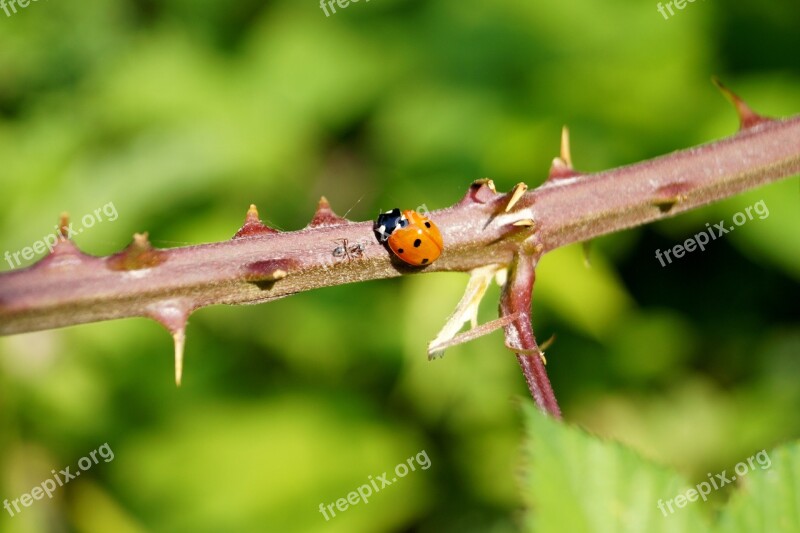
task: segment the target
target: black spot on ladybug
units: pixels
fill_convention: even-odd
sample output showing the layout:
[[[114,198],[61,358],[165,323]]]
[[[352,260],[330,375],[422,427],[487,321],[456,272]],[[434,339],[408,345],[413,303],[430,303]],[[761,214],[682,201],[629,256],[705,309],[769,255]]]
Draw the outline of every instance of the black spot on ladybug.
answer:
[[[404,249],[400,248],[396,251],[400,254],[404,253]]]
[[[426,221],[425,224],[426,228],[430,228],[431,227],[431,223]]]
[[[423,258],[421,262],[421,264],[424,264],[428,263],[429,259],[427,258]]]
[[[422,241],[420,239],[416,239],[413,244],[414,247],[418,247],[420,246]]]

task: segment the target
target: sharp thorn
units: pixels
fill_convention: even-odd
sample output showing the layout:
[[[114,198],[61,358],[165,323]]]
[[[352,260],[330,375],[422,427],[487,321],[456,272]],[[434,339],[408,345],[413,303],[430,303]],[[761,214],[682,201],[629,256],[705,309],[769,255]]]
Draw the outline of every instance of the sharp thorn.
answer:
[[[253,222],[255,223],[260,221],[260,219],[257,208],[256,204],[251,204],[248,209],[246,216],[246,222]]]
[[[562,128],[561,141],[561,158],[569,169],[573,168],[571,156],[570,146],[569,129],[565,124]]]
[[[473,181],[466,194],[458,205],[466,205],[474,203],[484,204],[491,201],[497,197],[497,192],[493,180],[487,178],[484,178]]]
[[[60,216],[59,229],[59,233],[61,240],[69,240],[69,214],[66,212],[62,212]]]
[[[554,343],[556,339],[556,335],[555,333],[543,343],[539,346],[539,349],[543,351],[549,349]]]
[[[259,235],[272,234],[276,234],[280,232],[267,226],[260,220],[258,211],[255,204],[251,204],[246,214],[245,221],[242,227],[237,231],[233,237],[233,239],[237,239]]]
[[[110,270],[121,271],[129,271],[150,268],[154,267],[162,263],[166,260],[166,254],[162,251],[154,249],[150,243],[148,237],[148,232],[142,233],[135,233],[131,244],[122,251],[107,258],[106,265]]]
[[[55,226],[57,233],[55,236],[55,241],[51,244],[47,241],[50,248],[50,252],[33,265],[32,268],[60,269],[73,269],[79,266],[89,264],[102,262],[102,259],[84,254],[70,238],[70,233],[76,233],[70,228],[69,215],[65,212],[60,214],[59,224]]]
[[[310,223],[306,227],[332,226],[351,223],[346,218],[339,216],[332,210],[326,197],[322,196],[319,201],[317,209]]]
[[[560,157],[557,157],[553,159],[548,176],[547,181],[552,181],[582,176],[583,174],[574,170]]]
[[[474,181],[472,185],[473,187],[478,186],[478,187],[482,186],[486,186],[491,192],[496,193],[496,188],[494,183],[492,179],[488,178],[483,178]]]
[[[722,82],[715,76],[711,80],[723,94],[733,105],[736,111],[740,121],[740,130],[744,130],[761,123],[770,121],[771,119],[760,115],[755,112],[746,104],[742,98],[722,84]]]
[[[185,333],[189,314],[194,306],[187,300],[175,299],[154,304],[148,308],[147,315],[163,325],[170,333],[173,339],[174,345],[175,371],[175,377],[176,385],[180,387],[182,380],[184,351],[185,343]]]
[[[177,388],[181,386],[183,369],[183,365],[185,341],[185,328],[181,328],[173,333],[174,346],[175,350],[175,380]]]
[[[505,208],[505,212],[509,212],[514,206],[522,197],[529,187],[523,182],[519,182],[515,187],[511,194],[510,198]]]
[[[583,174],[574,170],[571,155],[569,131],[567,126],[562,126],[560,156],[553,159],[547,181],[577,177]]]

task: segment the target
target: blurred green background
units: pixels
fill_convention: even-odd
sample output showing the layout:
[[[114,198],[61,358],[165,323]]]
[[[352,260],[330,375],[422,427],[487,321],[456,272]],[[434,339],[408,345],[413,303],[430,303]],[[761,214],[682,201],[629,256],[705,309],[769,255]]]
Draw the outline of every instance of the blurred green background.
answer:
[[[380,209],[421,205],[435,210],[457,201],[474,178],[491,177],[502,191],[519,181],[540,184],[558,148],[561,124],[570,125],[575,165],[589,172],[627,164],[731,134],[737,127],[736,115],[708,80],[714,73],[765,115],[784,116],[800,112],[800,8],[795,1],[694,2],[665,21],[654,3],[566,1],[561,3],[364,0],[327,16],[315,1],[237,2],[114,0],[73,3],[41,0],[0,19],[0,232],[1,252],[21,250],[51,231],[61,210],[77,219],[112,201],[119,218],[97,224],[74,239],[85,252],[102,255],[122,249],[134,232],[148,231],[156,246],[169,247],[228,239],[240,226],[249,203],[256,203],[265,222],[289,231],[308,223],[320,194],[353,220],[370,220]],[[441,361],[427,362],[425,349],[456,304],[467,279],[464,274],[436,274],[324,289],[261,306],[207,308],[190,318],[183,388],[173,386],[171,339],[157,324],[141,318],[0,338],[0,498],[14,499],[107,441],[116,456],[13,518],[0,510],[0,532],[517,531],[524,519],[519,484],[523,431],[518,399],[528,395],[516,362],[499,333],[451,350]],[[596,240],[586,269],[579,245],[553,252],[540,263],[534,298],[534,328],[541,340],[557,334],[547,365],[566,419],[699,482],[756,452],[800,436],[800,290],[800,185],[795,177],[666,221]],[[770,213],[662,269],[653,255],[763,199]],[[326,522],[319,509],[425,449],[432,463]],[[399,318],[393,330],[376,329],[374,317],[391,308]],[[497,287],[485,299],[481,320],[496,318]],[[700,511],[710,516],[728,494],[724,490]]]

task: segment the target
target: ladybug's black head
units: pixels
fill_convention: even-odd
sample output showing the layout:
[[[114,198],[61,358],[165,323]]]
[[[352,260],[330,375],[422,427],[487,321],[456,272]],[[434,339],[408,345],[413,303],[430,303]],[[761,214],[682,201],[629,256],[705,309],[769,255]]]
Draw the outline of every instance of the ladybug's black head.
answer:
[[[373,228],[380,242],[385,242],[395,229],[404,227],[408,225],[408,221],[398,208],[395,208],[390,211],[379,214],[374,224]]]

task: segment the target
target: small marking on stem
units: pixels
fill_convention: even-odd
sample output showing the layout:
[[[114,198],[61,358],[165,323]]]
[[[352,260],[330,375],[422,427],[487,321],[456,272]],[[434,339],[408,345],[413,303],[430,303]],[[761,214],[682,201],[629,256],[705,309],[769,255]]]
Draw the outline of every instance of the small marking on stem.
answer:
[[[676,204],[686,201],[688,197],[687,193],[692,189],[692,185],[684,181],[675,181],[659,187],[655,192],[656,197],[651,204],[659,209],[661,213],[666,213],[672,210]]]

